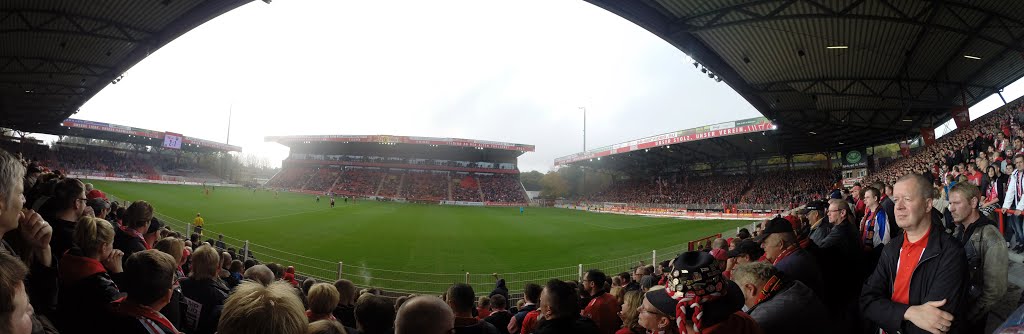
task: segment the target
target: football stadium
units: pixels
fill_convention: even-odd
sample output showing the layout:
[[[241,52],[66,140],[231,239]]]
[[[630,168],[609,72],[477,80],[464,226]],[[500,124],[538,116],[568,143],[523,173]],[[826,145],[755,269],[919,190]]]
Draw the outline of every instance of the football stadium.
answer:
[[[640,28],[671,46],[705,85],[723,85],[761,115],[664,132],[660,123],[630,141],[599,136],[595,148],[587,147],[586,106],[583,110],[583,151],[565,150],[577,133],[538,134],[529,144],[510,142],[515,136],[492,131],[472,140],[460,128],[436,137],[397,132],[390,123],[417,122],[389,115],[363,133],[307,131],[286,124],[306,122],[309,129],[350,129],[347,118],[330,128],[296,110],[259,125],[261,143],[286,153],[272,161],[231,140],[230,110],[226,141],[213,140],[208,128],[167,118],[167,128],[150,129],[143,110],[109,123],[80,110],[174,39],[187,39],[237,11],[280,3],[239,0],[76,3],[45,1],[0,4],[0,43],[19,47],[0,49],[0,306],[0,333],[593,333],[878,333],[1010,333],[1024,329],[1024,181],[1024,98],[1015,83],[1024,76],[1024,4],[1010,1],[584,1],[588,9]],[[530,122],[506,114],[473,112],[464,117],[482,123]],[[547,147],[558,147],[542,173],[527,165]],[[665,113],[701,113],[690,108],[664,107]]]

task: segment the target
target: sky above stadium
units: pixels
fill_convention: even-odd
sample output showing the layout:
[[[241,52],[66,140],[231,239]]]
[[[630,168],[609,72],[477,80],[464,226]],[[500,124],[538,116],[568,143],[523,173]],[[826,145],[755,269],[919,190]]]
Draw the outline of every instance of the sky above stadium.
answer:
[[[661,133],[761,115],[726,84],[707,79],[684,53],[647,31],[607,11],[579,0],[503,0],[389,1],[281,0],[268,4],[257,1],[216,18],[173,41],[125,73],[123,80],[102,90],[72,117],[177,133],[222,142],[227,138],[229,108],[232,112],[230,143],[243,147],[244,152],[268,157],[276,166],[287,156],[287,147],[263,141],[265,136],[310,134],[397,135],[469,138],[536,145],[536,151],[520,156],[520,170],[548,171],[555,158],[582,151],[583,107],[587,109],[587,149]],[[990,99],[971,109],[974,118],[995,107]],[[1014,84],[1004,93],[1008,99],[1020,96],[1021,84]]]

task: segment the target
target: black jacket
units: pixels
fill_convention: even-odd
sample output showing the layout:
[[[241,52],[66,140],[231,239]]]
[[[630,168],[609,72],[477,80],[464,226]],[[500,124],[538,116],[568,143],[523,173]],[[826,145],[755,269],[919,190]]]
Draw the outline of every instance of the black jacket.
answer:
[[[180,282],[183,302],[182,306],[183,314],[181,330],[190,334],[215,334],[216,329],[224,303],[228,296],[230,291],[220,279],[210,280],[199,280],[187,278]]]
[[[57,217],[52,217],[46,220],[50,223],[53,230],[50,244],[52,256],[54,260],[60,260],[65,253],[73,247],[73,235],[76,223],[56,218]]]
[[[115,235],[113,247],[116,249],[121,250],[124,254],[122,260],[125,264],[127,260],[133,253],[144,251],[147,249],[144,241],[123,231],[119,228],[115,228]]]
[[[119,298],[121,294],[115,280],[120,281],[121,274],[109,274],[99,261],[82,256],[81,251],[76,247],[67,252],[60,262],[58,268],[58,275],[60,283],[60,291],[58,295],[57,317],[56,321],[61,333],[89,333],[93,330],[88,325],[104,316],[108,305]]]
[[[483,320],[495,326],[499,334],[509,334],[508,331],[507,326],[513,316],[513,314],[506,310],[507,311],[493,312],[487,317]]]
[[[567,317],[549,320],[539,320],[538,327],[531,333],[536,334],[599,334],[596,324],[588,318],[580,316]]]
[[[355,306],[353,305],[338,305],[332,313],[336,319],[346,327],[356,327],[356,322],[354,314]]]
[[[931,225],[928,243],[914,272],[910,284],[910,305],[897,303],[891,300],[901,248],[904,242],[904,236],[900,235],[885,246],[876,268],[862,288],[860,303],[861,310],[875,332],[880,328],[890,333],[927,333],[909,321],[904,321],[902,317],[911,305],[919,305],[932,301],[947,300],[942,309],[955,317],[949,333],[959,333],[962,329],[964,291],[967,281],[967,265],[963,246],[943,231],[941,227]]]

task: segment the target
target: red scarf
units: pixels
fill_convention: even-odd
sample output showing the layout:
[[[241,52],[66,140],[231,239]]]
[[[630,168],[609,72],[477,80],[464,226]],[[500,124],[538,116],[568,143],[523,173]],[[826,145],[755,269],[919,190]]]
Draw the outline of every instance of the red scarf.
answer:
[[[783,285],[782,281],[778,275],[773,275],[764,285],[758,293],[755,305],[753,306],[755,307],[764,301],[770,298],[775,295],[778,291],[782,289]],[[751,311],[753,308],[751,306]]]
[[[690,333],[691,328],[687,328],[685,319],[687,318],[687,309],[693,309],[690,317],[690,321],[693,325],[692,329],[694,333],[701,333],[703,326],[702,322],[703,314],[702,305],[715,301],[725,296],[725,284],[721,281],[719,281],[715,292],[703,295],[697,295],[694,291],[689,291],[684,293],[678,292],[670,292],[666,289],[666,293],[670,293],[672,297],[678,301],[676,308],[676,322],[681,334],[685,334]]]
[[[133,237],[135,237],[142,241],[144,245],[147,250],[152,249],[141,233],[134,229],[131,229],[125,226],[121,226],[120,229],[124,232],[128,234]]]
[[[127,301],[125,296],[111,303],[114,313],[132,316],[136,318],[144,318],[158,323],[176,333],[179,332],[168,319],[158,312],[150,308],[150,307]]]
[[[772,262],[773,265],[777,265],[781,260],[790,255],[799,249],[801,249],[795,244],[793,244],[786,248],[783,252],[778,255],[776,259]]]

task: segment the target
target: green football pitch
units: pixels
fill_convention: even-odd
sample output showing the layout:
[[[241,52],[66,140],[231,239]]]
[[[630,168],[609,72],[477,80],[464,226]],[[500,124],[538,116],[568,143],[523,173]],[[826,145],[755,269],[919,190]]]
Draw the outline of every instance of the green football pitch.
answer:
[[[359,200],[346,203],[339,198],[334,209],[324,197],[317,203],[314,195],[219,187],[206,196],[199,186],[167,185],[90,181],[98,188],[120,200],[146,200],[154,206],[160,219],[177,231],[183,231],[185,223],[191,223],[197,212],[205,218],[204,240],[223,234],[228,245],[240,249],[247,239],[257,260],[295,266],[298,273],[326,280],[336,279],[340,261],[342,276],[361,285],[410,292],[439,292],[455,281],[470,281],[478,289],[489,289],[494,281],[490,273],[499,273],[508,280],[513,291],[527,281],[542,282],[549,278],[575,279],[580,268],[619,272],[642,261],[650,264],[654,250],[659,260],[665,260],[684,250],[687,242],[747,225],[750,221],[683,220],[594,213],[554,208],[528,208],[520,215],[519,208],[467,207],[393,203]]]

